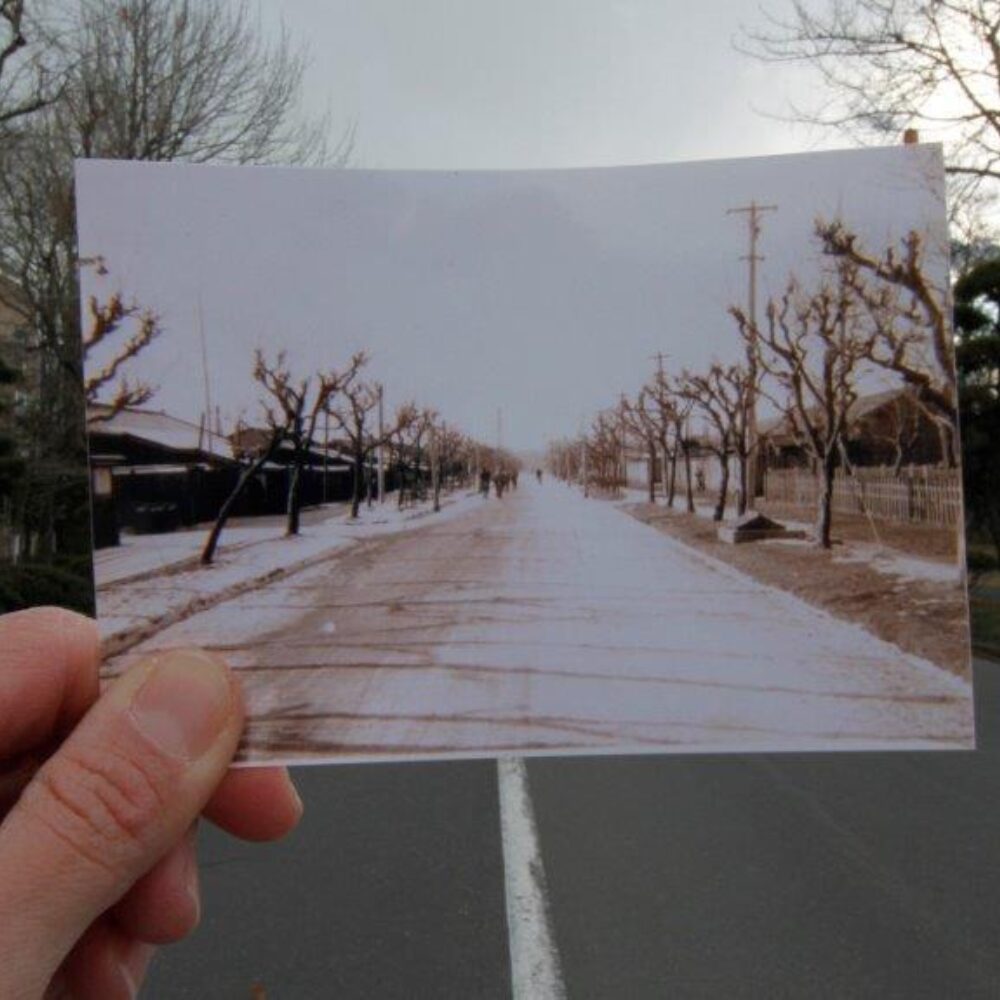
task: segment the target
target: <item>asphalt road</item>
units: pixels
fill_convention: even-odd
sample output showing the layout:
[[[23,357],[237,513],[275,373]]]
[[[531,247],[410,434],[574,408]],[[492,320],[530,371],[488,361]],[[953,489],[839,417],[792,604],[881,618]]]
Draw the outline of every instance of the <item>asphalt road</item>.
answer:
[[[532,760],[528,770],[563,977],[570,998],[994,998],[1000,995],[1000,955],[995,917],[1000,883],[1000,664],[976,663],[979,750],[975,752]],[[486,762],[355,765],[297,770],[308,810],[300,830],[284,844],[252,848],[206,828],[202,843],[205,901],[204,923],[192,940],[161,955],[153,966],[147,997],[280,998],[490,998],[510,995],[495,766]]]
[[[543,750],[708,751],[967,746],[971,731],[970,688],[954,676],[778,590],[767,587],[650,529],[609,504],[589,501],[564,485],[528,482],[502,499],[476,502],[458,517],[428,518],[425,527],[365,542],[326,563],[194,616],[128,653],[135,658],[152,648],[193,642],[222,650],[242,676],[250,717],[245,750],[253,759],[422,755]]]

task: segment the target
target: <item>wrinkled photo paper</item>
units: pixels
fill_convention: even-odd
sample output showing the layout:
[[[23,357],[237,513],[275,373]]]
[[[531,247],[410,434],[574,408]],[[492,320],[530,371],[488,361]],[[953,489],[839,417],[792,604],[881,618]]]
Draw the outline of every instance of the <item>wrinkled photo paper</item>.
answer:
[[[761,158],[597,169],[452,172],[256,168],[88,161],[77,164],[82,307],[99,615],[110,677],[150,652],[194,644],[222,654],[240,676],[249,711],[240,760],[249,763],[465,758],[496,755],[970,749],[974,736],[943,164],[937,145]]]

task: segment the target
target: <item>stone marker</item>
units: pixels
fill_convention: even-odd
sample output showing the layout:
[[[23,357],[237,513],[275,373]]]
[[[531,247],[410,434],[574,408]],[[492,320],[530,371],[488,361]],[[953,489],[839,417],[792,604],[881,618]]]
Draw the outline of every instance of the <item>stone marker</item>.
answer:
[[[803,539],[807,537],[803,530],[792,530],[756,511],[749,511],[730,524],[720,525],[717,532],[720,540],[731,544],[735,544],[770,539]]]

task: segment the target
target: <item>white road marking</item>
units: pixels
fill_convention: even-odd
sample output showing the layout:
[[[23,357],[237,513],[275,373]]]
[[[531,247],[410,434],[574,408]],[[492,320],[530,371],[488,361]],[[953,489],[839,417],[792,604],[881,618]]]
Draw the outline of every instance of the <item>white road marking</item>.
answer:
[[[551,926],[545,876],[527,779],[525,764],[523,758],[505,757],[497,761],[502,844],[505,876],[505,890],[513,1000],[566,1000],[566,990],[562,977],[559,957]]]

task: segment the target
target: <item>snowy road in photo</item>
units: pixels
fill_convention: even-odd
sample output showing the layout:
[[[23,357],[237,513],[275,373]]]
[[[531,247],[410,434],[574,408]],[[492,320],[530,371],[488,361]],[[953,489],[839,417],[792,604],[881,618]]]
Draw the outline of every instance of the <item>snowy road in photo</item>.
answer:
[[[959,747],[971,745],[972,697],[966,682],[881,640],[686,548],[630,518],[609,503],[585,499],[567,486],[521,482],[520,491],[478,502],[466,514],[398,535],[363,541],[340,557],[190,618],[131,650],[128,660],[152,649],[196,642],[221,650],[241,673],[251,713],[246,752],[252,757],[451,755],[537,751],[699,751]]]

